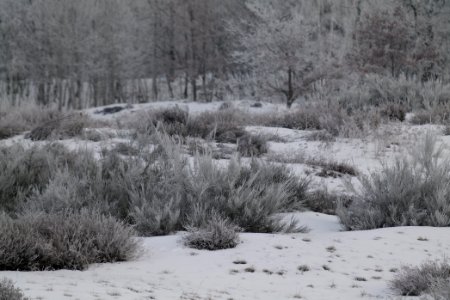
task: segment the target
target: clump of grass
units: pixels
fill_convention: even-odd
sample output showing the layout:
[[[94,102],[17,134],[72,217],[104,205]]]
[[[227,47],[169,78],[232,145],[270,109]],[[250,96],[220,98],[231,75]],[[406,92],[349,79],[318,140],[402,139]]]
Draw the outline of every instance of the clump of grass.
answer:
[[[237,246],[239,242],[239,234],[240,228],[233,224],[228,220],[223,218],[214,213],[211,219],[203,228],[198,228],[188,227],[189,234],[183,238],[184,244],[189,247],[201,250],[219,250],[233,248]]]
[[[445,262],[441,263],[436,261],[427,262],[418,267],[405,266],[401,268],[400,272],[397,273],[395,277],[390,283],[392,289],[400,294],[404,296],[418,296],[431,291],[436,284],[450,279],[450,265]]]
[[[310,271],[310,269],[308,265],[302,265],[297,268],[301,273],[302,271],[302,273]]]
[[[364,277],[358,276],[354,278],[356,282],[357,281],[366,281],[368,280]]]
[[[336,250],[337,249],[333,246],[330,246],[326,248],[327,252],[334,253]]]

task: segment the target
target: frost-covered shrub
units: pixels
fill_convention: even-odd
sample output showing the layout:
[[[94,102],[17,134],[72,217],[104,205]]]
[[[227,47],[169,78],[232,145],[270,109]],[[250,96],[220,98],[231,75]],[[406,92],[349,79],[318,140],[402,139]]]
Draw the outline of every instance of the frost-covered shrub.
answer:
[[[77,213],[85,209],[112,216],[135,226],[139,234],[147,236],[164,234],[183,229],[186,224],[204,225],[210,211],[216,211],[246,231],[261,232],[283,231],[289,227],[275,214],[301,208],[309,183],[307,179],[295,177],[286,167],[267,164],[255,160],[250,166],[244,166],[237,159],[233,159],[228,166],[218,166],[210,155],[197,155],[192,164],[188,164],[188,160],[182,153],[181,145],[168,136],[157,134],[158,146],[151,150],[138,152],[135,156],[125,157],[119,155],[114,151],[104,151],[101,159],[96,159],[92,153],[84,151],[69,152],[62,147],[50,157],[41,153],[42,149],[35,149],[42,159],[38,160],[25,150],[23,157],[33,157],[32,161],[41,162],[32,170],[37,172],[38,180],[27,178],[34,172],[20,172],[10,167],[5,169],[10,171],[0,175],[6,189],[0,191],[5,200],[10,195],[14,195],[15,202],[11,202],[8,207],[11,213],[45,214],[59,214],[69,211]],[[23,188],[16,183],[18,174],[25,177]],[[29,162],[21,160],[20,167]]]
[[[212,211],[218,212],[223,218],[227,218],[245,231],[256,232],[271,232],[284,230],[287,226],[274,214],[300,206],[309,182],[297,178],[284,169],[271,167],[255,162],[252,167],[245,167],[234,158],[226,168],[217,167],[210,156],[199,156],[195,157],[193,166],[188,165],[176,152],[168,155],[166,159],[149,167],[145,183],[132,189],[130,216],[134,221],[139,232],[145,235],[159,235],[182,229],[184,224],[188,224],[197,227],[205,226],[205,221]]]
[[[265,137],[261,135],[255,135],[246,133],[245,135],[238,139],[238,146],[237,150],[242,156],[247,157],[257,157],[263,154],[267,153],[268,149],[267,141]]]
[[[431,261],[423,264],[419,267],[404,266],[396,275],[394,279],[390,283],[392,289],[400,294],[404,296],[418,296],[430,292],[433,288],[436,289],[437,284],[445,282],[450,278],[450,265],[445,262],[441,263],[436,261]],[[445,288],[438,287],[435,291],[445,293]],[[448,292],[448,285],[447,290]]]
[[[339,207],[337,211],[342,224],[349,230],[359,230],[398,226],[434,226],[445,227],[450,225],[450,187],[448,183],[450,179],[450,162],[446,160],[436,146],[436,139],[428,134],[411,159],[398,159],[391,165],[385,165],[380,173],[374,173],[367,177],[363,176],[360,177],[362,191],[349,207]]]
[[[447,124],[450,120],[450,105],[438,105],[438,106],[420,110],[416,111],[410,120],[411,123],[415,125],[434,124]]]
[[[138,243],[133,236],[133,230],[112,217],[107,217],[94,212],[83,211],[78,213],[48,214],[40,213],[22,215],[15,219],[4,214],[0,215],[0,270],[20,270],[24,271],[70,269],[80,270],[86,268],[89,264],[121,261],[125,261],[134,257],[138,248]]]
[[[450,279],[440,279],[435,282],[432,286],[429,293],[433,300],[446,300],[450,299]]]
[[[0,109],[0,139],[4,139],[24,132],[30,130],[40,124],[59,118],[62,114],[56,110],[57,109],[41,107],[34,104],[29,104],[16,107],[12,107],[4,109]]]
[[[106,151],[100,160],[96,160],[91,152],[85,151],[81,151],[70,153],[74,158],[74,162],[69,165],[60,167],[53,173],[45,188],[41,189],[35,189],[22,206],[22,210],[33,212],[59,213],[69,209],[70,210],[78,211],[84,208],[95,209],[105,214],[112,215],[120,219],[127,220],[129,215],[130,197],[130,190],[133,185],[139,186],[145,179],[140,172],[145,169],[145,167],[139,157],[126,159],[122,158],[114,151]]]
[[[134,121],[128,124],[128,127],[134,129],[141,134],[146,134],[158,132],[164,133],[170,136],[191,137],[214,140],[220,143],[236,143],[239,138],[245,135],[245,131],[242,126],[245,119],[242,112],[234,109],[226,109],[213,112],[205,112],[198,115],[191,115],[179,108],[170,108],[157,111],[149,111],[140,113]]]
[[[21,290],[15,287],[12,281],[8,279],[2,279],[0,282],[0,300],[27,300]]]
[[[387,103],[381,106],[381,115],[389,119],[390,120],[397,120],[401,122],[403,122],[405,119],[407,111],[406,111],[405,107],[399,104],[393,103]]]
[[[63,168],[69,165],[73,166],[75,163],[74,155],[61,146],[56,144],[51,144],[43,147],[35,147],[28,149],[18,146],[0,149],[0,184],[0,210],[14,211],[18,203],[23,200],[34,191],[39,191],[43,190],[59,168]]]
[[[327,189],[323,190],[319,190],[308,194],[305,201],[305,206],[312,211],[332,215],[336,215],[336,210],[339,203],[343,207],[348,207],[352,201],[352,197],[344,195],[338,195],[330,193]]]
[[[228,220],[216,214],[212,214],[211,218],[202,228],[188,227],[187,229],[189,233],[183,238],[184,244],[189,247],[201,250],[217,250],[233,248],[237,246],[239,242],[239,234],[240,228],[238,227]]]
[[[200,137],[206,139],[213,139],[220,143],[236,143],[238,139],[245,135],[245,131],[241,126],[245,123],[243,115],[240,111],[232,109],[228,109],[215,112],[205,112],[197,116],[190,118],[187,125],[187,131],[189,136],[194,137]]]
[[[169,135],[186,136],[187,132],[186,127],[189,115],[188,112],[177,106],[174,107],[154,110],[150,110],[139,112],[133,120],[126,122],[126,126],[140,134],[152,134],[156,132],[163,132]]]
[[[71,113],[65,116],[60,116],[53,120],[47,121],[39,125],[32,130],[27,136],[29,138],[34,141],[39,141],[51,139],[56,139],[54,140],[71,138],[82,135],[83,129],[89,126],[90,122],[89,118],[81,113]]]
[[[322,129],[320,122],[320,117],[319,112],[315,109],[307,108],[309,109],[302,108],[294,111],[280,114],[275,114],[259,116],[257,118],[257,122],[262,124],[262,125],[274,127],[279,127],[291,129],[305,130],[308,129]]]

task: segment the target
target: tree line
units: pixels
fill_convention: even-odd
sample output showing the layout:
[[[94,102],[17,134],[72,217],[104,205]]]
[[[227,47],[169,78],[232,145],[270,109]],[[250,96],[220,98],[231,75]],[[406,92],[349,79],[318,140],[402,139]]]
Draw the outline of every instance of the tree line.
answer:
[[[54,104],[61,108],[80,108],[122,102],[138,103],[157,100],[186,98],[195,101],[249,97],[280,97],[290,106],[296,99],[307,96],[319,81],[348,78],[350,74],[362,75],[372,73],[395,77],[402,75],[415,77],[418,81],[439,80],[448,81],[450,76],[450,5],[448,0],[386,0],[374,1],[352,0],[244,0],[76,0],[0,0],[0,99],[14,105],[31,101],[45,105]]]

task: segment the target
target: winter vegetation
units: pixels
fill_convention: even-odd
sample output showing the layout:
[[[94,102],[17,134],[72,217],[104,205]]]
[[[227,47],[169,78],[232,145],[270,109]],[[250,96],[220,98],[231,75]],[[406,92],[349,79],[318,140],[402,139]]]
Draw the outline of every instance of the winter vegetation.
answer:
[[[29,298],[25,298],[23,294],[20,289],[16,288],[13,283],[9,280],[7,279],[3,279],[0,283],[0,299],[3,300],[25,300]]]
[[[450,299],[450,268],[446,257],[450,249],[450,7],[449,1],[381,0],[317,0],[305,1],[241,0],[0,0],[0,299],[328,299]]]

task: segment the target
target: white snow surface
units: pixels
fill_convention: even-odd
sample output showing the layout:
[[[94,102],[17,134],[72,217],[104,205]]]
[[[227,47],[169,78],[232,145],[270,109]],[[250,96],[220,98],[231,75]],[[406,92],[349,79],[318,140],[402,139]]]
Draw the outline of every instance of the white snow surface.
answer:
[[[194,250],[185,247],[180,241],[184,233],[162,237],[142,238],[142,254],[133,261],[120,263],[91,265],[86,271],[0,272],[0,278],[8,277],[32,299],[126,299],[206,299],[266,299],[270,300],[287,299],[331,300],[336,299],[418,299],[396,296],[389,288],[389,281],[394,275],[394,270],[405,264],[418,265],[427,260],[443,259],[449,253],[450,241],[450,228],[410,227],[389,228],[367,231],[343,232],[336,216],[308,212],[285,215],[287,220],[293,217],[312,230],[307,234],[260,234],[240,233],[241,243],[234,249],[210,252]],[[306,137],[312,132],[268,127],[247,127],[246,130],[256,133],[277,135],[287,142],[269,142],[269,156],[300,155],[304,157],[350,163],[363,175],[379,170],[382,164],[391,162],[395,157],[409,155],[424,134],[431,131],[436,133],[447,154],[450,147],[450,137],[441,136],[439,126],[415,126],[404,123],[392,123],[381,127],[375,134],[357,139],[338,138],[335,142],[323,142],[307,141]],[[99,108],[86,110],[92,117],[101,120],[131,117],[139,110],[162,108],[178,105],[194,114],[218,109],[222,103],[187,103],[179,101],[142,104],[113,115],[94,114]],[[300,176],[309,175],[313,181],[313,188],[324,188],[336,192],[348,192],[348,183],[358,184],[357,177],[323,178],[315,176],[316,169],[304,163],[289,163],[289,167]],[[88,149],[98,153],[102,147],[112,147],[115,143],[126,142],[125,134],[117,134],[115,138],[97,142],[75,139],[59,141],[71,149]],[[251,108],[252,101],[232,102],[235,107],[253,113],[280,112],[286,109],[281,105],[263,103],[263,108]],[[0,142],[0,147],[18,143],[27,146],[38,144],[25,139],[23,135]],[[297,270],[300,265],[307,265],[310,270],[306,272]],[[96,129],[104,132],[112,129]],[[246,264],[234,264],[243,260]]]
[[[182,233],[172,236],[143,238],[143,254],[135,261],[120,263],[91,265],[87,271],[21,272],[0,272],[0,276],[10,278],[33,299],[224,299],[293,299],[300,296],[304,299],[340,299],[344,300],[373,298],[382,299],[409,299],[395,297],[388,287],[388,282],[393,276],[393,270],[404,264],[416,265],[425,260],[442,258],[450,249],[450,228],[406,227],[389,228],[367,231],[341,232],[337,217],[309,212],[294,215],[312,230],[307,234],[241,234],[241,243],[234,249],[215,251],[200,251],[187,248],[181,243]],[[310,270],[304,273],[298,270],[300,265],[307,265]],[[428,241],[418,241],[419,236]],[[242,260],[246,264],[234,264]],[[250,273],[248,268],[255,269]]]

